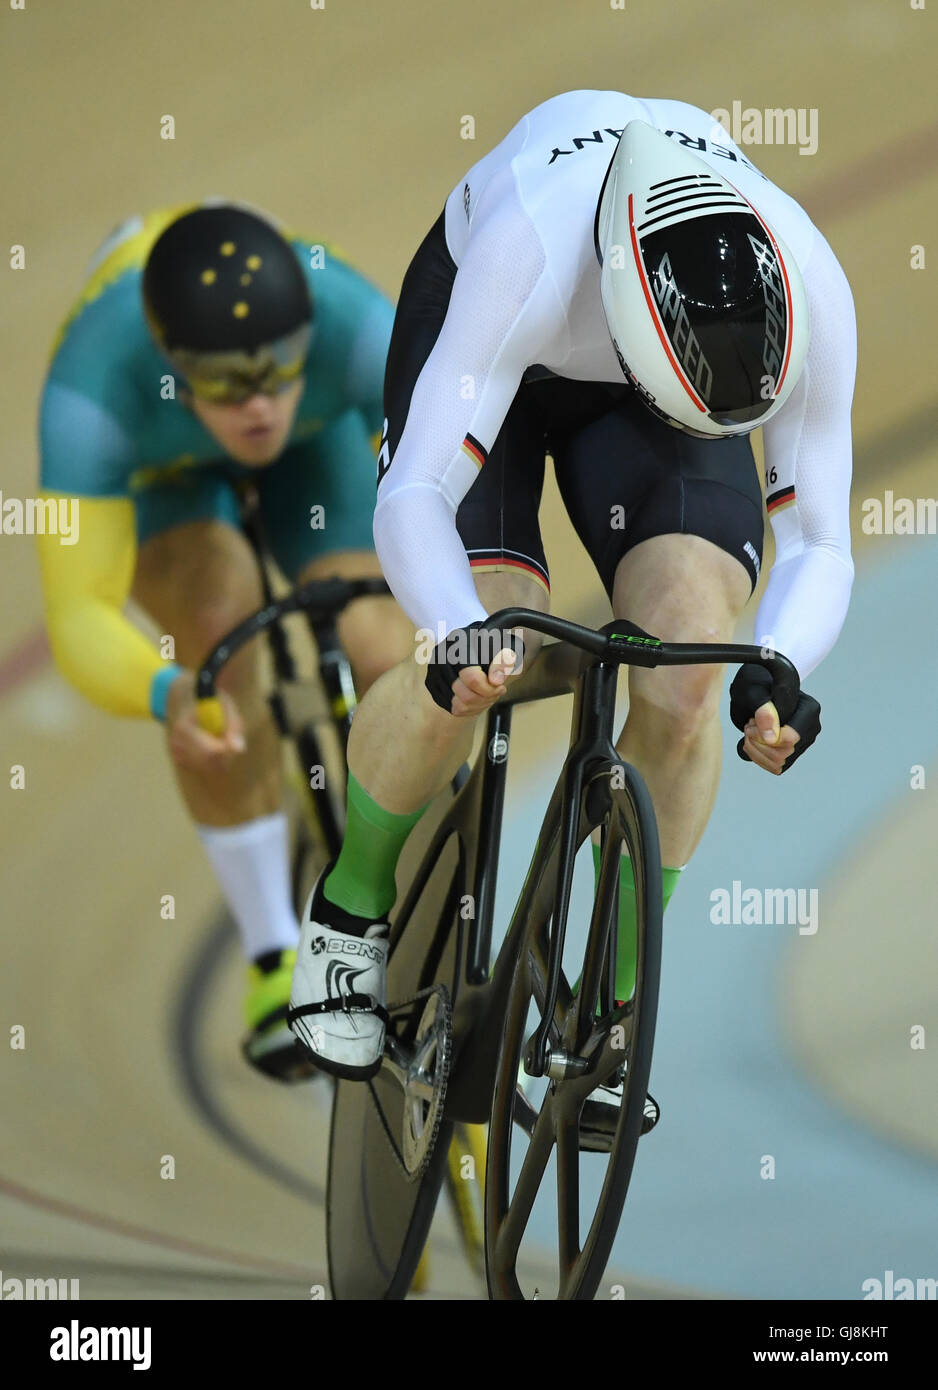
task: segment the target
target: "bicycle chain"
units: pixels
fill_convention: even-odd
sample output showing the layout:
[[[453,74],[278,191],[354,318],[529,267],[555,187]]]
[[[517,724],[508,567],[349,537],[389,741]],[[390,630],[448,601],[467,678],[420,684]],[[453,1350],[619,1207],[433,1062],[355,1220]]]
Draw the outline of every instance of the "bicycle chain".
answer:
[[[411,1008],[420,1001],[428,999],[431,995],[446,987],[441,985],[434,985],[418,992],[408,1000],[395,1003],[390,1003],[385,1006],[389,1014],[393,1013],[405,1008]]]
[[[367,1084],[384,1134],[402,1174],[410,1184],[424,1175],[434,1152],[442,1119],[451,1053],[451,1030],[448,1026],[444,1031],[446,1075],[440,1093],[440,1099],[431,1141],[426,1147],[425,1156],[416,1170],[412,1172],[407,1168],[397,1144],[391,1133],[383,1108],[376,1094],[373,1080],[369,1079]],[[434,994],[441,994],[441,1001],[446,1013],[447,1024],[451,1023],[452,1011],[448,993],[444,986],[436,985],[420,991],[408,1000],[388,1004],[386,1008],[389,1015],[405,1008],[411,1009],[420,1002],[428,999]]]
[[[438,1100],[432,1133],[424,1143],[424,1155],[410,1179],[414,1182],[425,1174],[435,1151],[438,1136],[442,1124],[452,1051],[452,1008],[448,991],[443,987],[440,996],[443,1026],[436,1056],[436,1068],[442,1067],[443,1078],[438,1091]]]

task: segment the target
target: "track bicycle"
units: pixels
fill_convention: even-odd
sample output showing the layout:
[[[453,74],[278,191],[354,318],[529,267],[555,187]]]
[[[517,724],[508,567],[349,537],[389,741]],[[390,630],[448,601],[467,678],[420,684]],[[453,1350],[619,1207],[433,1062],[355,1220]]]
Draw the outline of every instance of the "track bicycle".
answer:
[[[643,1127],[655,1029],[661,957],[662,889],[657,826],[650,796],[638,772],[618,756],[612,739],[619,667],[737,662],[760,664],[769,671],[782,724],[796,707],[798,675],[786,657],[739,644],[665,643],[627,622],[616,621],[597,631],[523,608],[492,613],[486,627],[502,630],[525,627],[555,638],[487,713],[483,746],[467,781],[455,795],[447,788],[423,816],[405,846],[398,869],[399,896],[391,922],[388,974],[389,1020],[381,1069],[370,1081],[338,1080],[334,1092],[327,1186],[327,1246],[332,1295],[343,1300],[404,1298],[425,1243],[447,1167],[454,1125],[489,1123],[486,1165],[484,1255],[488,1293],[491,1299],[522,1299],[522,1246],[541,1187],[557,1186],[551,1230],[556,1249],[556,1297],[581,1300],[595,1297],[618,1229]],[[574,695],[570,747],[547,808],[524,884],[497,958],[489,962],[512,714],[516,705],[569,693]],[[631,856],[636,895],[637,967],[633,997],[621,1004],[614,997],[620,854]],[[601,835],[601,862],[586,930],[572,945],[578,972],[566,971],[564,958],[576,851],[595,830]]]

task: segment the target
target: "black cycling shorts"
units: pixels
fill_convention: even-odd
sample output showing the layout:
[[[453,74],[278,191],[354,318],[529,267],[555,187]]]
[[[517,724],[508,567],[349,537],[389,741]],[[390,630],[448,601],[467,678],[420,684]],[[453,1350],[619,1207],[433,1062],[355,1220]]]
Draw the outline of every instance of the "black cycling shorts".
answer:
[[[754,588],[762,558],[763,531],[762,493],[748,435],[720,440],[700,440],[664,423],[651,413],[629,385],[583,382],[557,377],[535,365],[525,375],[485,464],[457,511],[456,525],[474,571],[520,568],[533,574],[549,590],[549,574],[538,522],[546,453],[551,455],[565,508],[610,597],[619,559],[636,544],[655,536],[679,532],[705,538],[741,561]],[[442,214],[415,254],[403,281],[386,366],[384,401],[392,459],[404,429],[414,386],[443,324],[457,268],[448,252]]]

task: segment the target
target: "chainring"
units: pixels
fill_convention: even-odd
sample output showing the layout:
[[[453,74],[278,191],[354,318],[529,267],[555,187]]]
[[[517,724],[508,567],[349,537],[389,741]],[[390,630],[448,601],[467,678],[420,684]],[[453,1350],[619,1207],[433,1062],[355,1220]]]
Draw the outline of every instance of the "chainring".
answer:
[[[452,1052],[452,1012],[448,990],[442,984],[430,990],[413,1041],[413,1055],[408,1065],[404,1091],[401,1158],[408,1177],[414,1181],[425,1173],[432,1156],[442,1120]]]

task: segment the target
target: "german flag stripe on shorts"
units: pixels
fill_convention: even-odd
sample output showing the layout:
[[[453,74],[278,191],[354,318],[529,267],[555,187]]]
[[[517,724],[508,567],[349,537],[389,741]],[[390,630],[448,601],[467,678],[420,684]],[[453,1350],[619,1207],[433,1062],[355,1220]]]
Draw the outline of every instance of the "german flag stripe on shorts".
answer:
[[[793,485],[782,489],[766,496],[766,509],[769,514],[795,501],[795,489]]]
[[[462,443],[461,448],[479,469],[483,466],[487,458],[487,452],[475,437],[468,433]]]
[[[549,578],[545,569],[531,558],[508,554],[503,550],[492,551],[472,550],[468,552],[471,569],[480,572],[499,572],[509,569],[516,568],[529,574],[550,594]]]

